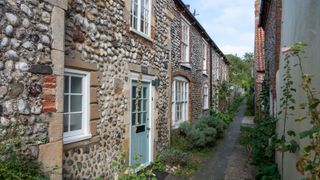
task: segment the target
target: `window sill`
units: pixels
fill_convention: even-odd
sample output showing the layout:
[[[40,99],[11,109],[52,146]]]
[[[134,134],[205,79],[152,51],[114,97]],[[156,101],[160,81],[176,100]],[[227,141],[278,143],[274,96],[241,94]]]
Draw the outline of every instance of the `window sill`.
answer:
[[[153,42],[153,39],[149,38],[151,37],[147,35],[134,29],[130,27],[130,32],[131,32],[140,36],[151,42]]]
[[[184,120],[186,121],[177,122],[172,125],[172,129],[178,129],[182,123],[186,122],[190,122],[188,120]]]
[[[68,144],[77,142],[89,139],[93,136],[90,134],[84,134],[86,135],[73,136],[65,138],[63,138],[63,144]]]
[[[188,63],[181,63],[181,66],[185,67],[189,69],[191,69],[192,68],[190,64]]]

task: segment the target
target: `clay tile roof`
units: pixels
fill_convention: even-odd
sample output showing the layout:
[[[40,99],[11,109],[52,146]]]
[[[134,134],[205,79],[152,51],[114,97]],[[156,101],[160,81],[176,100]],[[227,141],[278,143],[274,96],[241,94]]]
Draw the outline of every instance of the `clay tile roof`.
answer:
[[[261,72],[265,71],[265,67],[264,50],[264,32],[262,28],[257,28],[255,38],[255,64],[256,70],[257,72]]]

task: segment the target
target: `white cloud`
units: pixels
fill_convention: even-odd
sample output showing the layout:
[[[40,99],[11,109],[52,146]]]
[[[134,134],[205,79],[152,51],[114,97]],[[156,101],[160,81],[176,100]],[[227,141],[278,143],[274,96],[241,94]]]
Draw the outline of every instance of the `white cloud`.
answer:
[[[216,43],[226,54],[229,53],[241,55],[245,52],[253,52],[254,38],[254,0],[184,0],[186,4],[190,4],[192,11],[197,8],[197,12],[200,14],[197,18],[212,38]]]
[[[239,46],[227,45],[223,45],[225,46],[221,46],[220,48],[224,53],[225,54],[236,54],[240,57],[242,57],[246,52],[250,52],[252,51],[252,47],[246,46]]]

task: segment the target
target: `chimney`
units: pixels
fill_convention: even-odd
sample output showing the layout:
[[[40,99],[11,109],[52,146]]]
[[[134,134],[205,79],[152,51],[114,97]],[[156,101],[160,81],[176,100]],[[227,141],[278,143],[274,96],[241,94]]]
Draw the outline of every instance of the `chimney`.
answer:
[[[190,11],[190,4],[186,4],[186,6]]]

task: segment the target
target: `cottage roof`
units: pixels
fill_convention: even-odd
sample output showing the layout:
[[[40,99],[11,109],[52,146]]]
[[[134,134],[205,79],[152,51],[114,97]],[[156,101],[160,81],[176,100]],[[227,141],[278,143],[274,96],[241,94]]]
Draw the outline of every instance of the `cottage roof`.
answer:
[[[197,27],[202,35],[208,42],[217,52],[222,58],[223,56],[224,61],[228,66],[230,63],[227,59],[223,52],[222,52],[216,44],[208,34],[201,24],[199,22],[190,11],[188,7],[184,3],[182,0],[174,0],[174,1],[179,7],[183,9],[183,10],[186,14],[188,19],[191,20],[191,24]]]

